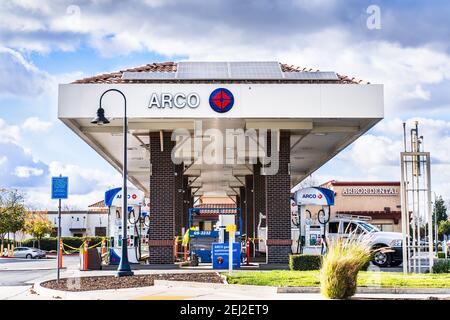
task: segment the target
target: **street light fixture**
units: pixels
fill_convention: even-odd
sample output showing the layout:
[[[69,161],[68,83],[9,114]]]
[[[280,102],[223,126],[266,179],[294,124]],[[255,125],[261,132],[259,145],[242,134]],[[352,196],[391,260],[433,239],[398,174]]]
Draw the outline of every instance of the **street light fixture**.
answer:
[[[116,92],[122,95],[124,102],[123,132],[123,167],[122,174],[123,178],[122,193],[122,242],[121,249],[122,253],[118,269],[117,270],[117,277],[127,276],[131,276],[134,274],[131,270],[128,258],[127,237],[127,215],[128,211],[127,198],[127,142],[127,103],[125,95],[119,89],[107,89],[101,96],[99,102],[99,107],[97,111],[97,116],[90,122],[94,124],[101,125],[111,123],[105,116],[105,112],[102,106],[102,100],[105,94],[109,92]]]

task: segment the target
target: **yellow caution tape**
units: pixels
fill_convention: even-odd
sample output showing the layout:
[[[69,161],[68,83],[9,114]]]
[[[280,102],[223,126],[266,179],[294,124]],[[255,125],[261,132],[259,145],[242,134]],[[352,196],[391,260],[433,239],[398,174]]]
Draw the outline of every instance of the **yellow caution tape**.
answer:
[[[64,246],[68,247],[70,249],[75,252],[78,251],[83,248],[84,244],[83,244],[79,247],[78,248],[70,246],[64,243],[63,244],[63,249],[65,253],[66,251],[64,250]],[[87,248],[90,249],[91,249],[100,245],[101,245],[102,242],[100,242],[98,243],[93,245]]]
[[[78,247],[78,248],[70,246],[64,243],[63,244],[63,248],[65,246],[71,249],[75,250],[79,250],[82,246]]]

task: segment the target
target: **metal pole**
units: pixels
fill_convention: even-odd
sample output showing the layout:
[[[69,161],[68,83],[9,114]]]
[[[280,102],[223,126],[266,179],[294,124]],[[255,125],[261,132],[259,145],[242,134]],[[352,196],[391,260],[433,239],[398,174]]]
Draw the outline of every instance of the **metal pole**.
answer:
[[[58,212],[58,223],[57,242],[57,247],[56,245],[57,253],[57,283],[59,283],[60,277],[60,270],[61,252],[60,248],[61,234],[61,199],[59,199]]]
[[[124,106],[123,129],[123,169],[122,202],[122,217],[123,221],[122,226],[122,257],[119,264],[117,276],[129,276],[134,274],[131,270],[128,259],[128,250],[127,223],[128,210],[127,199],[128,194],[127,191],[127,131],[128,133],[127,124],[127,112],[126,99],[124,95]]]
[[[229,230],[229,251],[228,255],[229,255],[228,259],[229,263],[229,274],[231,275],[233,268],[233,245],[234,231]]]
[[[435,240],[434,238],[435,244],[435,249],[436,255],[438,252],[438,240],[437,227],[438,229],[437,220],[436,203],[436,194],[433,190],[434,198],[434,208],[433,212],[434,220],[434,234]]]
[[[402,237],[403,239],[402,244],[403,266],[403,271],[405,274],[408,273],[409,258],[408,254],[409,246],[407,234],[407,228],[409,228],[407,200],[407,192],[406,188],[407,188],[405,180],[405,162],[404,157],[405,157],[404,153],[401,153],[401,190],[402,188],[401,196],[402,230]]]
[[[134,274],[131,270],[128,259],[127,236],[127,220],[128,216],[127,193],[127,134],[128,130],[127,121],[127,101],[125,96],[120,90],[116,89],[109,89],[102,94],[100,98],[100,107],[102,107],[102,99],[105,94],[112,91],[116,92],[122,95],[124,102],[123,132],[123,170],[122,174],[123,178],[122,185],[122,241],[121,252],[122,252],[120,261],[119,266],[117,270],[117,277],[126,276],[130,276]]]
[[[431,182],[431,177],[430,158],[430,154],[426,153],[425,157],[426,161],[426,165],[427,183],[427,195],[428,217],[428,227],[429,233],[428,231],[429,236],[428,241],[429,241],[428,245],[429,255],[429,272],[431,273],[434,262],[433,243],[432,221],[432,217],[431,194],[431,188],[430,190]],[[436,249],[436,253],[437,255],[437,251]]]

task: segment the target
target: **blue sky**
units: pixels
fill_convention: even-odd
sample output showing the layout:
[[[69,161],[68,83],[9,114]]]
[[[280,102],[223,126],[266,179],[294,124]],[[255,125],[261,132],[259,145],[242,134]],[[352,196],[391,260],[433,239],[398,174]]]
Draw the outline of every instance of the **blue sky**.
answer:
[[[72,195],[68,205],[80,208],[101,199],[105,188],[120,182],[120,177],[110,166],[56,118],[57,104],[57,85],[87,76],[158,61],[199,60],[273,60],[304,67],[335,71],[385,86],[385,120],[314,174],[312,179],[319,183],[329,179],[348,180],[395,180],[399,179],[398,154],[402,147],[402,120],[410,124],[419,119],[426,147],[433,155],[433,190],[450,200],[450,66],[450,4],[446,1],[363,1],[359,0],[223,1],[130,0],[126,1],[99,0],[61,1],[5,0],[0,3],[0,187],[19,187],[27,192],[29,205],[36,208],[55,208],[49,197],[49,177],[60,172],[70,175]],[[380,9],[380,29],[368,29],[367,20],[371,14],[366,11],[371,4]]]

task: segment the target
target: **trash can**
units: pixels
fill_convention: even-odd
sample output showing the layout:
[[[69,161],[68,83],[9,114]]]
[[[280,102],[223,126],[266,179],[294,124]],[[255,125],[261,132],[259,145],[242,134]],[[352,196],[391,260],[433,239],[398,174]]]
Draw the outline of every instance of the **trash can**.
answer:
[[[80,269],[81,271],[94,270],[101,270],[101,257],[100,248],[91,248],[86,251],[82,250],[80,252]]]

